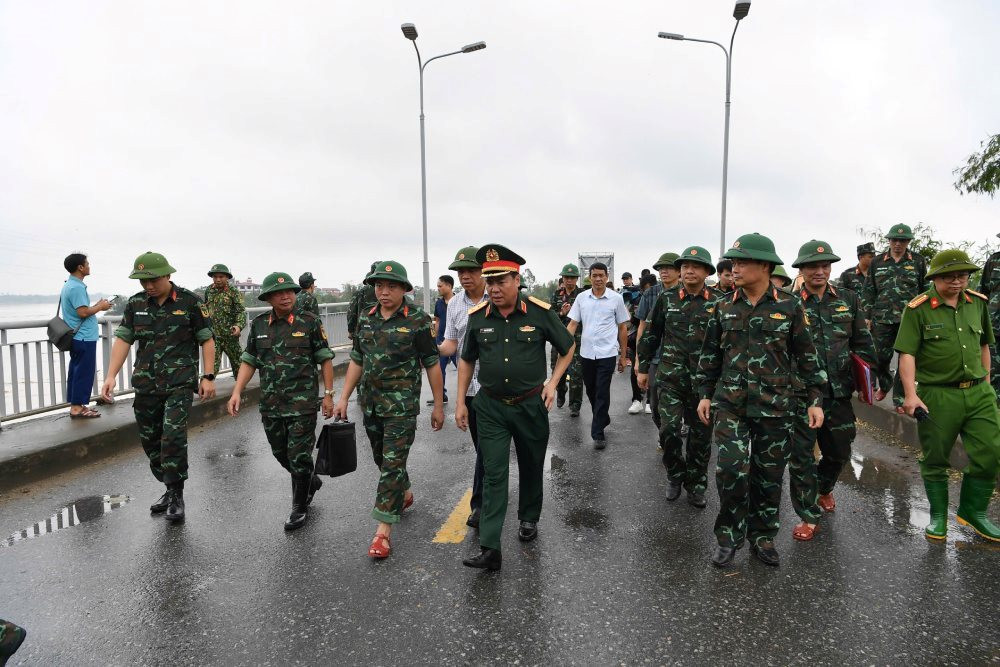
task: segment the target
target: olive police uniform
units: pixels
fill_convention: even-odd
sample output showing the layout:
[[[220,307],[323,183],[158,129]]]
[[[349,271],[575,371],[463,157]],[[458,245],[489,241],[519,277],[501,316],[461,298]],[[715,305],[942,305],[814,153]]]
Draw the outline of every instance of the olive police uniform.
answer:
[[[485,472],[482,513],[480,523],[480,545],[485,549],[500,550],[502,528],[507,509],[510,442],[513,438],[519,468],[519,520],[536,523],[541,514],[543,465],[549,433],[548,413],[540,394],[547,375],[546,360],[546,342],[550,343],[561,355],[569,354],[574,344],[573,338],[548,303],[531,297],[526,298],[519,294],[512,313],[504,317],[492,303],[479,304],[470,314],[462,358],[466,362],[479,362],[478,380],[482,388],[473,402]],[[503,246],[490,244],[482,247],[477,256],[486,276],[517,272],[524,260]]]
[[[895,343],[896,351],[915,357],[917,393],[928,409],[929,417],[917,423],[922,452],[920,466],[931,507],[931,523],[926,530],[929,537],[943,539],[947,529],[948,475],[950,452],[959,434],[969,459],[969,466],[964,470],[958,514],[959,523],[970,524],[981,536],[1000,541],[1000,530],[984,517],[1000,470],[1000,416],[997,409],[995,392],[986,380],[989,370],[982,364],[981,347],[995,343],[985,296],[968,289],[960,293],[956,307],[948,306],[933,287],[907,304]],[[960,250],[945,250],[932,259],[930,277],[950,272],[979,270]]]

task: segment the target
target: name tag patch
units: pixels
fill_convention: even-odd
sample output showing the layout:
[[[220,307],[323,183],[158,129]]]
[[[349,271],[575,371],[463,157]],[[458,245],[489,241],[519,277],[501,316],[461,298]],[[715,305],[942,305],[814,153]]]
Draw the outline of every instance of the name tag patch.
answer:
[[[944,329],[945,327],[944,323],[934,323],[925,325],[925,330],[935,330]]]
[[[490,327],[491,328],[483,328],[479,330],[483,333],[492,333],[494,332],[494,328]]]

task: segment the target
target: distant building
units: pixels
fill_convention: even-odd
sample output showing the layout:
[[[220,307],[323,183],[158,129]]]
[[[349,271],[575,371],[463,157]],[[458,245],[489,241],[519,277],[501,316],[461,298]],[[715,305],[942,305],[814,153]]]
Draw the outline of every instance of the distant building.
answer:
[[[315,291],[319,294],[324,294],[329,296],[333,298],[339,298],[343,296],[343,291],[340,289],[335,287],[327,288],[321,288],[317,287]]]
[[[248,277],[245,281],[236,280],[234,284],[236,289],[241,293],[246,293],[259,292],[261,288],[261,284],[254,282],[252,278]]]

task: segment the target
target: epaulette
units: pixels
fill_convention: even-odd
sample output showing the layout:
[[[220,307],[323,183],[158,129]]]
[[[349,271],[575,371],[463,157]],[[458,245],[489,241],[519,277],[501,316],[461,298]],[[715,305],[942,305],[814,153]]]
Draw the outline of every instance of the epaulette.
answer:
[[[970,289],[966,289],[965,291],[970,294],[977,297],[987,301],[990,299],[987,296],[979,292]]]
[[[485,300],[474,306],[468,310],[468,314],[470,315],[477,312],[488,305],[490,302],[489,300]]]
[[[529,296],[527,300],[535,305],[546,310],[550,310],[552,306],[548,303],[544,301],[533,296]]]
[[[910,301],[907,305],[910,309],[916,308],[928,300],[929,298],[928,294],[921,294]]]

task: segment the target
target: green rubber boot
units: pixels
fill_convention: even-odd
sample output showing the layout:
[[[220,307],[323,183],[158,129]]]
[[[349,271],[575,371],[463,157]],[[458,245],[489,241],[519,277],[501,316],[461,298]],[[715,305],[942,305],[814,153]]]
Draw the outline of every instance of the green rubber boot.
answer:
[[[961,490],[960,502],[956,517],[959,524],[971,527],[977,534],[986,539],[993,541],[1000,542],[1000,529],[987,516],[987,509],[995,487],[995,481],[973,478],[964,474]]]
[[[924,484],[930,507],[930,522],[925,529],[925,537],[936,540],[945,540],[947,532],[948,500],[949,492],[947,481],[929,481],[925,480]]]

